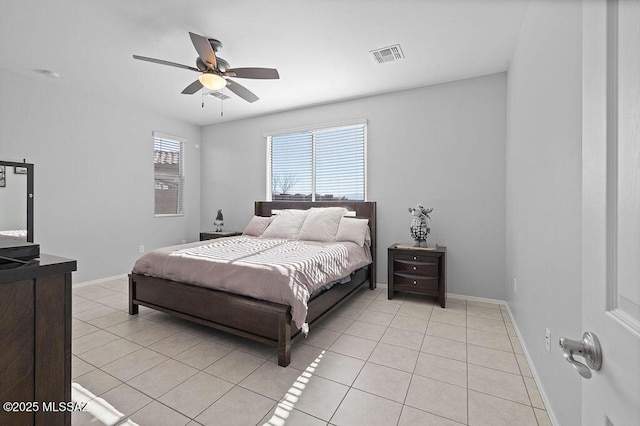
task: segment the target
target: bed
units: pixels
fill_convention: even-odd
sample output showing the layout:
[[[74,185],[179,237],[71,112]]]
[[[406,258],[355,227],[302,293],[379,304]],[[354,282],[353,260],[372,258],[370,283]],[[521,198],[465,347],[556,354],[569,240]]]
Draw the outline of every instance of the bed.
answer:
[[[305,329],[293,317],[293,310],[290,304],[274,302],[185,282],[134,272],[129,275],[129,313],[136,316],[140,305],[154,309],[213,328],[277,347],[279,365],[285,367],[290,363],[291,339]],[[293,209],[307,210],[313,207],[343,207],[353,212],[357,218],[368,219],[370,234],[370,265],[358,269],[351,274],[349,282],[337,285],[312,298],[307,304],[305,322],[311,325],[365,286],[375,290],[376,240],[376,202],[298,202],[274,201],[274,202],[255,202],[255,216],[270,217],[274,211]]]

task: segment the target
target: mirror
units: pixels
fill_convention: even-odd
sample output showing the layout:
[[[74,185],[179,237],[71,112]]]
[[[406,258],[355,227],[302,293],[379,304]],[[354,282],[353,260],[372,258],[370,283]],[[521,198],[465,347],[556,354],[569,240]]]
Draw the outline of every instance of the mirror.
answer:
[[[32,242],[34,241],[33,221],[33,212],[34,208],[33,197],[33,184],[34,168],[33,164],[7,161],[0,161],[0,238]]]

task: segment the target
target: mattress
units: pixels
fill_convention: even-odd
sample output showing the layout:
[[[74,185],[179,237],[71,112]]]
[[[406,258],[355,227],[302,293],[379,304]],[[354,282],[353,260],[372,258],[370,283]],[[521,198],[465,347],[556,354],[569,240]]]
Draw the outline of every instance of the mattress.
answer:
[[[368,246],[361,247],[354,242],[323,242],[262,238],[247,236],[240,236],[205,241],[157,249],[142,256],[134,265],[133,273],[145,275],[207,287],[291,306],[293,320],[298,328],[303,328],[307,312],[307,304],[312,293],[327,284],[348,276],[354,271],[371,263],[371,254]]]

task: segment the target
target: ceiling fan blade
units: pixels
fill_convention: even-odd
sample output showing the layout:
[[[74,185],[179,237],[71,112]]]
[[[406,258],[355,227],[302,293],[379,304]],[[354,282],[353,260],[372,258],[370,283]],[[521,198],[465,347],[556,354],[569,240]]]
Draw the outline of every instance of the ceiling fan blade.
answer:
[[[170,66],[180,68],[187,69],[199,72],[200,71],[196,68],[185,65],[180,64],[163,60],[147,57],[137,55],[133,55],[133,58],[139,60]]]
[[[259,98],[245,87],[227,78],[227,88],[238,96],[247,101],[252,103],[258,100]]]
[[[193,94],[202,89],[203,85],[202,84],[199,80],[195,80],[195,81],[185,88],[181,93],[184,94]]]
[[[233,77],[241,78],[262,79],[279,79],[279,74],[277,69],[265,68],[260,68],[252,67],[248,68],[240,68],[228,69],[224,74]]]
[[[215,56],[214,51],[208,39],[205,37],[189,32],[190,37],[195,48],[199,56],[205,63],[210,64],[213,69],[217,69],[217,61]]]

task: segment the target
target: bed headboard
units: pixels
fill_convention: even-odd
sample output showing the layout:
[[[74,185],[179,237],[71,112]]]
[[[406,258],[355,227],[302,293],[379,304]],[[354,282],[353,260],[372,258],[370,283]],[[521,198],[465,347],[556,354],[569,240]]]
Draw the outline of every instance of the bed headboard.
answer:
[[[356,217],[368,219],[371,233],[371,253],[373,263],[371,269],[371,282],[375,287],[376,283],[376,248],[377,244],[376,221],[376,202],[356,201],[324,201],[320,202],[298,201],[255,201],[255,215],[260,216],[271,216],[273,210],[294,209],[306,210],[312,207],[343,207],[356,213]]]

